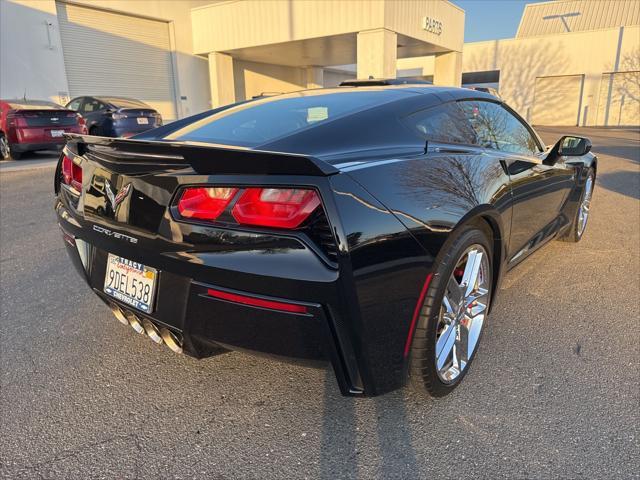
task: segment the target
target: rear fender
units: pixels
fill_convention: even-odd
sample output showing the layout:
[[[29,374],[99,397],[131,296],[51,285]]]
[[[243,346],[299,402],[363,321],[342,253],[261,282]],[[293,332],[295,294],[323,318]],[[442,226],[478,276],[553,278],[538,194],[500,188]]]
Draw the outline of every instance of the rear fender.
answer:
[[[498,160],[471,149],[461,154],[428,154],[371,163],[331,178],[336,198],[340,198],[334,180],[348,176],[356,186],[346,191],[359,192],[358,198],[351,198],[351,213],[347,214],[347,201],[343,200],[340,211],[349,239],[349,251],[361,320],[362,338],[368,341],[361,355],[370,359],[377,394],[398,387],[406,378],[406,361],[404,349],[414,311],[427,276],[451,240],[453,232],[470,222],[482,222],[494,239],[495,263],[494,294],[500,281],[511,222],[511,197],[509,179]],[[359,263],[358,252],[371,249],[363,266]],[[388,262],[377,262],[374,255],[389,255]],[[373,352],[364,351],[366,347],[377,350]]]
[[[425,251],[401,222],[389,210],[346,174],[329,177],[341,236],[340,246],[342,259],[340,270],[343,311],[348,312],[348,318],[335,321],[337,328],[353,347],[353,352],[366,395],[378,395],[400,387],[405,383],[405,359],[403,354],[414,308],[422,286],[434,259]],[[336,219],[332,219],[332,224],[336,226]]]

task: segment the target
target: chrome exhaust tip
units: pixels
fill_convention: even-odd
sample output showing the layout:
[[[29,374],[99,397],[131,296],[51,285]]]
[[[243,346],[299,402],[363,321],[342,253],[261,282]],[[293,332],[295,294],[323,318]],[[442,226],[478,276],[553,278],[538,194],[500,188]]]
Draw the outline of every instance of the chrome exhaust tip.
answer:
[[[129,325],[138,333],[140,334],[145,333],[145,329],[142,324],[139,318],[135,315],[133,313],[127,312],[126,316],[128,320]]]
[[[174,352],[178,354],[181,354],[183,350],[180,341],[176,335],[168,329],[164,327],[160,329],[160,332],[162,339],[169,348]]]
[[[109,306],[112,312],[116,318],[119,322],[125,325],[129,325],[129,322],[125,316],[123,312],[116,304],[110,303]]]
[[[145,331],[148,337],[154,342],[158,344],[163,344],[163,339],[158,328],[150,321],[147,319],[143,319],[142,322]]]

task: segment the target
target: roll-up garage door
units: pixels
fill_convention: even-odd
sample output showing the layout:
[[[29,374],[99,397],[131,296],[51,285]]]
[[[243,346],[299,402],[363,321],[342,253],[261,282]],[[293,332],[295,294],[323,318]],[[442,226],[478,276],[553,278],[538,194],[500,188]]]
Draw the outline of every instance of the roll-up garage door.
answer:
[[[122,96],[142,100],[160,112],[165,120],[175,119],[177,115],[169,27],[167,22],[153,20],[60,2],[56,2],[70,97],[85,95],[102,96]]]
[[[545,125],[574,126],[578,124],[578,120],[583,82],[583,75],[570,75],[566,76],[542,77],[536,78],[532,116],[532,123],[535,125]]]
[[[612,126],[635,126],[640,125],[640,71],[606,73],[602,75],[600,86],[598,105],[597,125]]]

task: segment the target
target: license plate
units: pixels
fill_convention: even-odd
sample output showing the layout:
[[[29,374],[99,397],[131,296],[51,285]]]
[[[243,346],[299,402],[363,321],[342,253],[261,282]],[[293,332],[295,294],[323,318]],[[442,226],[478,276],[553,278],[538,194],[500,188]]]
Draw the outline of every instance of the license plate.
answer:
[[[143,125],[145,125],[149,123],[148,118],[144,117],[138,117],[137,119],[137,123]]]
[[[61,137],[64,135],[65,131],[63,130],[51,130],[50,132],[52,137]]]
[[[139,310],[148,314],[152,312],[155,293],[156,281],[158,274],[156,269],[144,265],[109,253],[107,261],[104,285],[104,292],[116,299]]]

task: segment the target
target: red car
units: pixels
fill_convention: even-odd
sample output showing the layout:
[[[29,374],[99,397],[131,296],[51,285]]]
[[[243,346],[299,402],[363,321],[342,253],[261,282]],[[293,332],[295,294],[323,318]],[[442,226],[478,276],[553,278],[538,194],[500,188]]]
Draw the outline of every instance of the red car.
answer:
[[[0,158],[5,159],[19,159],[23,153],[29,151],[61,149],[65,142],[64,133],[87,133],[85,122],[81,115],[73,111],[51,102],[35,100],[0,100]]]

